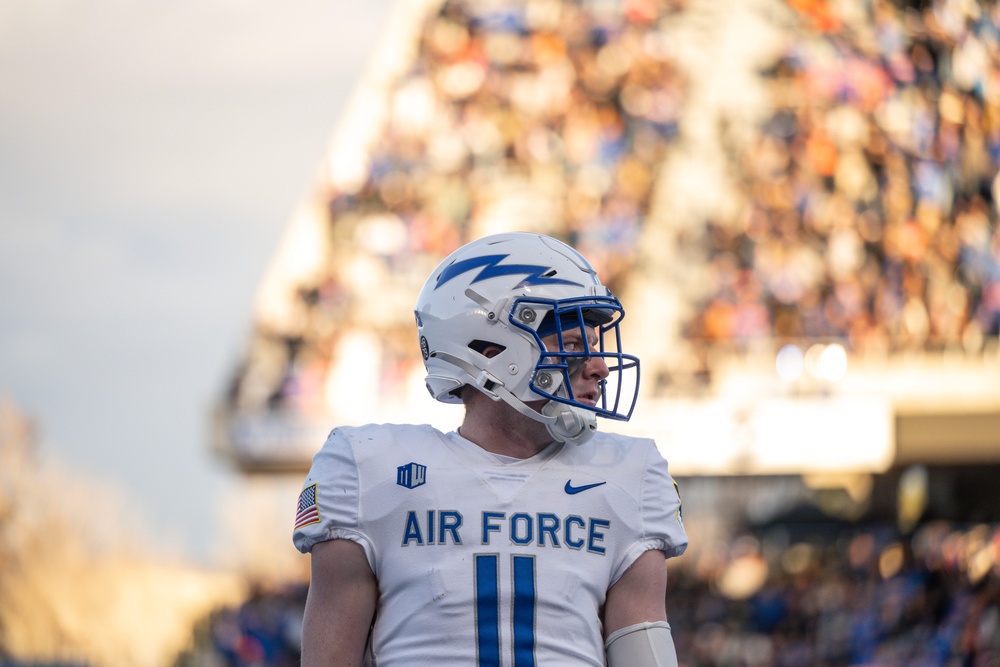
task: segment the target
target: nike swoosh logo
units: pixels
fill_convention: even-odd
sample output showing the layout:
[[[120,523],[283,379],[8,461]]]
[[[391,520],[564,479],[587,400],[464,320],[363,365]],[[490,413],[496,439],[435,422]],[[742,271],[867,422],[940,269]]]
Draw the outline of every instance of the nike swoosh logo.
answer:
[[[567,494],[575,494],[606,484],[606,481],[579,486],[574,486],[571,484],[571,480],[568,480],[565,485],[564,489]]]

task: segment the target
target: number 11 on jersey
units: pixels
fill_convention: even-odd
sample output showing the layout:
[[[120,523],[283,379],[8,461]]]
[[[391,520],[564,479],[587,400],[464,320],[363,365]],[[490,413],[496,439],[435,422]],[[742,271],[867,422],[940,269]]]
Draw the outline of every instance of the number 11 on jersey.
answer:
[[[498,554],[480,554],[475,556],[475,583],[478,667],[500,667],[500,583]],[[535,566],[534,557],[525,555],[513,555],[512,560],[512,576],[511,615],[514,661],[513,667],[535,667],[534,649],[535,639]]]

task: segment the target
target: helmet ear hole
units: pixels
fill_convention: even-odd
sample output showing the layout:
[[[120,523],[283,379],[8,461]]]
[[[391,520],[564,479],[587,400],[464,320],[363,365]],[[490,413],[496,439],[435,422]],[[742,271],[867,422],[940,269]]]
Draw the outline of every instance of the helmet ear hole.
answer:
[[[503,352],[506,348],[505,346],[492,342],[480,340],[477,339],[470,342],[468,347],[483,356],[491,358]]]

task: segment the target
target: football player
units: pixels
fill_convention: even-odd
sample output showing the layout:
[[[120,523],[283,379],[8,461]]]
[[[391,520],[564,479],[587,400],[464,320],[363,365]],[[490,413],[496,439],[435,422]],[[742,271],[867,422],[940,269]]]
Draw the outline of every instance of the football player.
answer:
[[[667,559],[683,553],[687,545],[676,487],[653,440],[597,432],[597,417],[627,421],[638,397],[639,360],[621,350],[622,305],[601,282],[589,262],[566,244],[540,234],[506,233],[475,240],[446,257],[425,283],[416,303],[416,326],[430,393],[436,400],[465,405],[464,420],[455,431],[444,433],[425,425],[375,425],[335,428],[314,460],[300,498],[294,533],[296,547],[311,554],[312,572],[303,625],[302,665],[355,666],[367,661],[380,667],[450,665],[490,667],[579,666],[645,667],[678,665],[666,612]]]

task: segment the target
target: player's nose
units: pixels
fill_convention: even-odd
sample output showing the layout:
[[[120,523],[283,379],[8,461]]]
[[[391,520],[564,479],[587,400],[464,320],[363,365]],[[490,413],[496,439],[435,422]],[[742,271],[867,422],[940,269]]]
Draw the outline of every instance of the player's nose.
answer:
[[[609,369],[603,357],[599,356],[588,357],[584,365],[583,377],[600,381],[606,378],[610,373]]]

